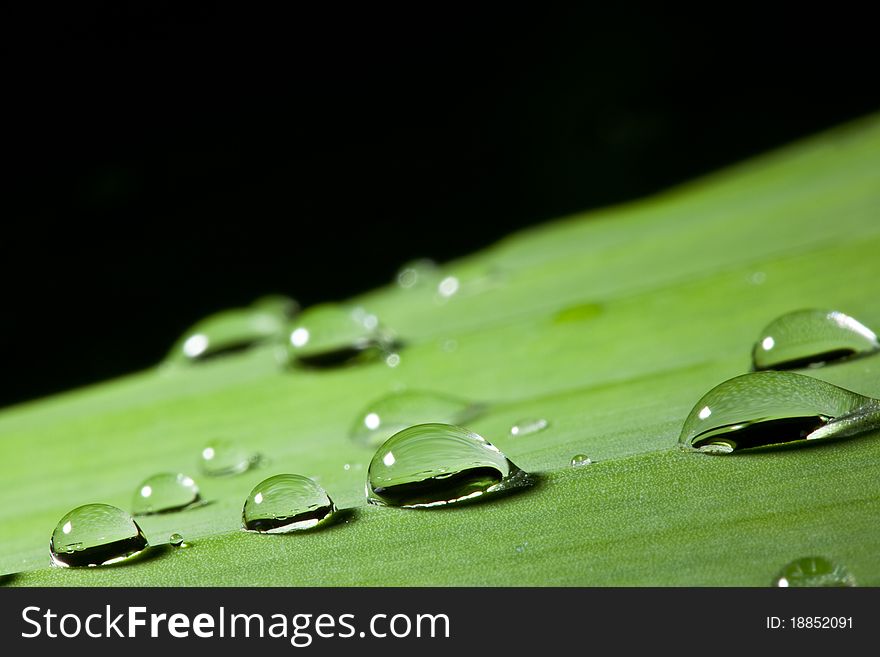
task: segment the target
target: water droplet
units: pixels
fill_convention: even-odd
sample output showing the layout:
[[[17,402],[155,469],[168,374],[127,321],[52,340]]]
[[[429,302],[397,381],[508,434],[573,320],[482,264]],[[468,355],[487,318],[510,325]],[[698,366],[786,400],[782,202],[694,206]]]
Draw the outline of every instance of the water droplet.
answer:
[[[771,322],[762,332],[753,349],[753,370],[781,370],[821,366],[835,361],[875,352],[880,349],[880,344],[875,333],[853,318],[837,311],[803,310],[785,314]]]
[[[102,566],[120,562],[144,550],[148,545],[146,538],[138,525],[128,513],[119,508],[104,504],[88,504],[76,508],[68,513],[59,521],[50,539],[50,555],[54,565],[65,567]]]
[[[880,402],[813,378],[789,372],[768,371],[741,375],[716,386],[699,400],[685,421],[680,438],[680,444],[709,453],[723,454],[738,450],[806,440],[849,436],[880,426]]]
[[[251,492],[244,505],[242,515],[242,522],[244,530],[262,533],[286,533],[311,528],[328,518],[336,511],[336,507],[323,488],[311,479],[299,475],[281,474],[269,478],[258,484]]]
[[[497,448],[475,433],[461,427],[446,424],[432,423],[412,426],[392,436],[375,454],[368,469],[367,494],[369,504],[409,507],[432,507],[464,501],[485,494],[529,484],[529,476],[510,461]]]
[[[303,312],[290,332],[287,346],[289,362],[308,367],[330,367],[358,360],[374,360],[390,353],[396,344],[392,333],[379,325],[378,318],[360,308],[350,309],[334,304],[323,304],[309,308]]]
[[[528,419],[524,419],[517,422],[510,428],[510,436],[522,436],[537,433],[544,430],[549,426],[549,422],[545,419],[541,418],[532,418]]]
[[[435,284],[440,277],[440,270],[436,263],[432,260],[423,258],[409,262],[402,266],[398,272],[396,277],[397,285],[404,289],[421,288],[426,286]]]
[[[775,578],[773,584],[778,587],[852,587],[856,586],[855,578],[842,566],[822,557],[805,557],[793,561],[786,565]]]
[[[179,533],[175,532],[170,534],[169,538],[169,542],[173,547],[182,548],[187,547],[187,544],[184,543],[184,537]]]
[[[258,464],[261,460],[261,456],[255,452],[230,441],[224,440],[216,440],[203,447],[201,454],[201,471],[208,476],[223,476],[237,474],[244,472]]]
[[[452,353],[458,349],[458,341],[450,338],[451,339],[446,339],[441,342],[441,348],[444,352],[448,353]]]
[[[571,459],[569,464],[573,467],[579,467],[589,465],[593,462],[587,455],[583,454],[575,454]]]
[[[387,366],[391,368],[396,368],[400,363],[401,359],[399,354],[395,353],[391,353],[386,357],[385,361]]]
[[[166,359],[167,362],[197,362],[244,350],[258,344],[282,339],[288,317],[298,308],[295,301],[286,297],[273,296],[260,298],[249,307],[229,309],[211,315],[192,326],[174,346]]]
[[[750,283],[757,286],[765,283],[767,277],[765,272],[757,271],[753,273],[748,277],[749,284]]]
[[[358,415],[349,435],[354,441],[375,449],[394,434],[410,426],[431,422],[440,422],[450,424],[461,424],[471,421],[484,411],[485,406],[454,397],[436,393],[421,391],[404,391],[390,394],[372,402]]]
[[[460,288],[460,283],[458,278],[454,276],[447,276],[440,281],[437,286],[437,291],[440,298],[444,300],[450,298],[458,292]]]
[[[178,511],[201,503],[201,499],[198,487],[192,478],[183,474],[163,473],[149,477],[136,489],[132,505],[132,515],[144,515]]]

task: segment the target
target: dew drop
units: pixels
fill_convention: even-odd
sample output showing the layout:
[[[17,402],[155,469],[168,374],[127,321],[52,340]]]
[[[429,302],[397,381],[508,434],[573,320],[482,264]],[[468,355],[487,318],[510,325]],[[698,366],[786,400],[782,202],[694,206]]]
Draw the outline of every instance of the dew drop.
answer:
[[[298,307],[295,301],[286,297],[274,296],[260,298],[249,307],[228,309],[211,315],[191,327],[175,345],[166,358],[166,362],[201,362],[215,357],[245,350],[253,346],[282,338],[288,318],[295,313]]]
[[[726,381],[712,389],[697,402],[684,424],[679,441],[683,446],[714,454],[726,454],[737,450],[834,437],[851,436],[880,426],[880,401],[838,387],[817,379],[789,372],[766,371],[742,375]]]
[[[777,587],[852,587],[856,586],[855,578],[843,566],[822,557],[805,557],[793,561],[784,566],[778,575],[774,578],[773,585]]]
[[[184,537],[179,533],[175,532],[170,534],[168,541],[174,547],[180,548],[187,547],[187,544],[184,543]]]
[[[350,436],[356,442],[372,448],[378,447],[394,434],[412,425],[434,422],[453,424],[463,424],[476,418],[484,411],[485,406],[451,396],[430,392],[409,390],[389,394],[370,403],[358,414],[350,430]]]
[[[242,526],[247,531],[263,533],[286,533],[311,528],[326,520],[336,511],[336,507],[324,489],[313,480],[303,476],[290,474],[279,474],[264,480],[253,489],[245,502],[242,513]]]
[[[753,369],[757,371],[766,370],[781,370],[821,366],[829,363],[875,352],[880,349],[880,344],[875,333],[853,318],[841,312],[820,310],[800,310],[783,315],[772,322],[762,331],[761,336],[753,347]]]
[[[405,263],[397,273],[396,280],[398,287],[405,289],[422,288],[426,286],[433,285],[439,280],[441,276],[439,267],[435,262],[429,259],[423,258]]]
[[[497,448],[475,433],[461,427],[445,424],[432,423],[413,426],[399,432],[386,441],[375,454],[368,469],[367,496],[369,504],[408,507],[434,507],[468,500],[486,494],[529,484],[529,476],[510,461]]]
[[[201,499],[198,487],[192,478],[186,475],[177,473],[161,473],[150,477],[140,484],[135,492],[132,504],[132,513],[136,516],[171,512],[185,509],[199,504]]]
[[[120,562],[144,550],[149,545],[141,529],[129,514],[121,509],[105,504],[88,504],[76,508],[65,515],[58,523],[50,539],[50,552],[52,563],[57,566],[68,567],[102,566]]]
[[[457,293],[460,288],[460,282],[458,278],[454,276],[447,276],[440,281],[437,285],[437,292],[440,299],[444,300],[448,299]]]
[[[202,450],[200,464],[202,472],[209,476],[222,476],[238,474],[244,472],[258,464],[261,460],[261,456],[257,453],[233,442],[225,440],[215,440],[206,445]]]
[[[390,354],[396,345],[393,334],[379,324],[378,318],[360,308],[351,309],[335,304],[321,304],[305,310],[289,332],[287,348],[289,363],[307,367],[332,367],[356,361],[376,360]]]
[[[537,433],[542,431],[548,427],[549,423],[546,419],[540,418],[532,418],[528,419],[524,419],[517,422],[510,428],[510,435],[515,437]]]
[[[583,454],[576,454],[571,458],[570,463],[570,467],[579,467],[589,465],[593,462],[587,455]]]

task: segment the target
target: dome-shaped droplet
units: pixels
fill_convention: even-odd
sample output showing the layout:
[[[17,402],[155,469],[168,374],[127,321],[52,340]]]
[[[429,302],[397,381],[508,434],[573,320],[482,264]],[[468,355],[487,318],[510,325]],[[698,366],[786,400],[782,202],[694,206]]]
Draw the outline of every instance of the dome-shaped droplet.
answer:
[[[570,463],[570,467],[579,467],[589,465],[593,462],[590,457],[584,454],[576,454],[571,458]]]
[[[192,478],[186,475],[178,473],[161,473],[150,477],[140,484],[135,492],[132,504],[132,512],[135,516],[170,512],[182,510],[197,504],[201,501],[198,487]]]
[[[852,587],[856,586],[855,578],[843,566],[822,557],[805,557],[793,561],[786,565],[774,579],[773,584],[778,587]]]
[[[189,329],[173,348],[165,360],[169,362],[191,362],[202,361],[218,356],[241,351],[257,344],[282,339],[290,315],[297,307],[296,302],[286,297],[271,296],[259,299],[249,307],[228,309],[211,315],[200,321]]]
[[[260,462],[261,456],[257,453],[231,441],[223,440],[215,440],[206,445],[202,450],[200,464],[202,472],[209,476],[223,476],[237,474],[244,472]]]
[[[373,457],[368,470],[367,496],[370,503],[379,505],[413,507],[430,507],[458,502],[489,493],[528,483],[528,476],[510,461],[497,448],[475,433],[461,427],[445,424],[431,423],[412,426],[396,434],[383,444]]]
[[[146,539],[140,528],[130,515],[121,509],[105,504],[88,504],[76,508],[68,513],[59,521],[50,539],[50,553],[53,564],[63,567],[101,566],[116,563],[128,558],[144,550],[148,544]]]
[[[510,431],[510,435],[515,437],[528,435],[537,433],[542,431],[549,426],[549,422],[543,418],[526,418],[518,421],[511,426]]]
[[[768,371],[741,375],[716,386],[699,400],[685,421],[680,438],[680,444],[709,453],[723,454],[737,450],[799,441],[852,435],[877,427],[880,402],[814,378],[793,373]]]
[[[169,535],[169,544],[175,547],[186,547],[186,544],[184,542],[184,537],[179,532],[174,532]]]
[[[442,276],[438,265],[432,260],[423,258],[411,261],[403,265],[398,272],[396,276],[397,285],[401,288],[406,289],[420,288],[436,286]]]
[[[251,492],[244,505],[242,515],[242,525],[245,530],[263,533],[286,533],[313,527],[327,519],[336,511],[336,507],[324,489],[313,480],[303,476],[290,474],[281,474],[269,478],[259,483]]]
[[[875,333],[853,318],[841,312],[820,310],[802,310],[785,314],[776,319],[765,328],[753,348],[753,370],[781,370],[819,366],[836,361],[874,352],[880,349],[880,343]]]
[[[471,421],[482,413],[485,407],[453,396],[423,391],[403,391],[386,395],[370,403],[357,416],[356,420],[350,430],[350,436],[357,442],[369,447],[376,448],[397,432],[414,425],[433,422],[437,423],[460,424]]]
[[[287,346],[290,363],[311,367],[330,367],[358,360],[375,360],[388,353],[394,347],[394,340],[390,332],[379,325],[378,318],[361,308],[348,308],[334,304],[323,304],[306,309],[298,318],[289,333]]]

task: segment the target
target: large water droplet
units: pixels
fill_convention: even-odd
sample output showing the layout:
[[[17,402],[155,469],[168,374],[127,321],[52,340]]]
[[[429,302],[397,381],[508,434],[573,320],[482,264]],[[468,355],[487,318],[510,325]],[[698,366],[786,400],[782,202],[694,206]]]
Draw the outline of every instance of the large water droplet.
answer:
[[[753,349],[753,366],[754,370],[781,370],[819,366],[832,362],[874,352],[880,349],[880,344],[875,333],[853,318],[840,312],[819,310],[802,310],[785,314],[771,322],[762,332]]]
[[[213,314],[192,326],[174,346],[166,359],[167,362],[196,362],[244,350],[257,344],[282,339],[288,319],[298,306],[295,301],[286,297],[273,296],[260,298],[249,307],[229,309]]]
[[[461,427],[446,424],[430,423],[409,427],[391,437],[375,454],[368,469],[367,496],[370,504],[410,507],[431,507],[463,501],[488,493],[504,490],[529,483],[528,475],[507,459],[503,453],[479,435]]]
[[[549,422],[545,419],[541,418],[529,418],[527,419],[520,420],[511,426],[510,431],[510,435],[515,437],[528,435],[540,432],[547,428],[549,426]]]
[[[59,521],[50,539],[50,553],[53,564],[63,567],[101,566],[120,562],[144,550],[148,544],[143,532],[130,515],[121,509],[105,504],[88,504],[76,508],[68,513]]]
[[[350,431],[350,436],[357,442],[373,448],[378,447],[394,434],[413,425],[433,422],[452,424],[461,424],[471,421],[484,411],[485,406],[451,396],[426,391],[403,391],[389,394],[371,403],[359,413]]]
[[[350,309],[336,304],[323,304],[309,308],[302,313],[290,332],[287,346],[290,363],[311,367],[330,367],[358,360],[374,360],[388,354],[395,345],[393,334],[379,325],[378,317],[359,308]]]
[[[281,474],[269,478],[258,484],[251,492],[244,505],[242,515],[242,525],[245,530],[263,533],[286,533],[313,527],[327,519],[336,511],[336,507],[324,489],[313,480],[299,475]]]
[[[261,456],[257,453],[231,441],[223,440],[215,440],[206,445],[202,450],[200,463],[202,472],[209,476],[223,476],[237,474],[244,472],[261,462]]]
[[[850,436],[880,426],[880,401],[869,398],[813,378],[789,372],[768,371],[741,375],[716,386],[699,400],[685,421],[680,438],[680,444],[709,453],[723,454],[736,450],[832,437]]]
[[[569,464],[573,467],[579,467],[589,465],[593,462],[590,457],[584,454],[575,454],[571,459]]]
[[[786,565],[775,578],[773,584],[778,587],[852,587],[856,586],[855,578],[842,566],[822,557],[805,557],[793,561]]]
[[[173,547],[182,548],[187,546],[184,542],[184,537],[179,532],[174,532],[169,535],[169,542]]]
[[[181,510],[198,504],[201,500],[198,487],[192,478],[184,474],[162,473],[148,477],[136,490],[132,505],[132,514],[137,515],[144,515],[170,512]]]

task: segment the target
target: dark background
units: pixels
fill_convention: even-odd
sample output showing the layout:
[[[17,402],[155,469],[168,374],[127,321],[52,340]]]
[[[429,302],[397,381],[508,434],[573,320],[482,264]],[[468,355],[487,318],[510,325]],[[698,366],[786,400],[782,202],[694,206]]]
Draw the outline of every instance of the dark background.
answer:
[[[822,14],[670,13],[665,10],[531,7],[484,10],[344,8],[272,10],[110,2],[81,6],[7,8],[0,19],[3,115],[0,274],[3,285],[1,406],[155,364],[186,327],[212,310],[243,304],[266,292],[286,292],[306,304],[349,296],[389,281],[401,262],[421,255],[444,260],[484,247],[514,229],[584,209],[635,198],[880,108],[874,22],[839,3]]]

